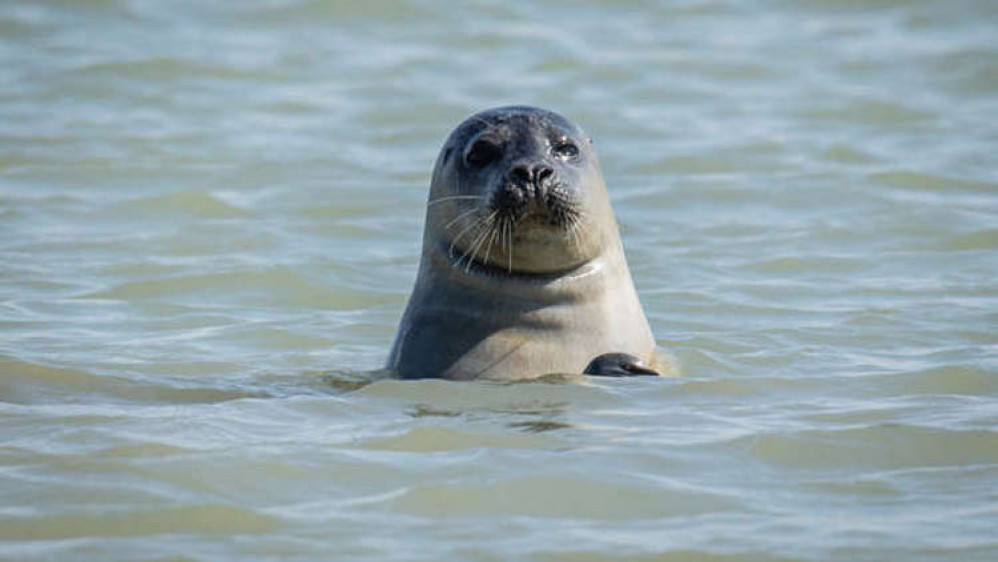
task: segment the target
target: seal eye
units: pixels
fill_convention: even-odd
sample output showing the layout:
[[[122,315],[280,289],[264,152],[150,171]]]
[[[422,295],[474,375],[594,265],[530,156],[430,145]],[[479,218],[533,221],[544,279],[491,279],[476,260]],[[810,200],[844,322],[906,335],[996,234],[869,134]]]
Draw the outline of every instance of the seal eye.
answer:
[[[557,157],[565,160],[569,160],[577,158],[580,152],[577,146],[570,141],[562,140],[554,143],[552,149],[553,154]]]
[[[473,168],[482,168],[501,157],[502,153],[502,148],[494,142],[484,139],[478,139],[471,147],[465,155],[465,160],[468,165]]]

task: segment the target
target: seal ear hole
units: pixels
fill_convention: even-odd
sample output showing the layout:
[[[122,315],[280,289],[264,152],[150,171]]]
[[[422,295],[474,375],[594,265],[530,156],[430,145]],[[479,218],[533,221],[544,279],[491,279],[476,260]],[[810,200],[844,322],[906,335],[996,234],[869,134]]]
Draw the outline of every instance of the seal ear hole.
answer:
[[[467,151],[465,155],[465,161],[471,168],[482,168],[499,159],[502,155],[502,147],[490,140],[484,139],[480,139],[475,141]]]
[[[453,149],[452,147],[448,147],[445,151],[443,157],[443,164],[447,164],[451,156]]]

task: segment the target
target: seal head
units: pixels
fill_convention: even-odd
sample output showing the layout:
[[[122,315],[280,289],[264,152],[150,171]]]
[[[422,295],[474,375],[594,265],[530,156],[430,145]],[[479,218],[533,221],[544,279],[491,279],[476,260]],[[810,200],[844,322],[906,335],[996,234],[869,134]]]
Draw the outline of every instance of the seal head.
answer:
[[[591,178],[602,178],[589,137],[578,127],[556,113],[527,107],[506,107],[474,115],[456,128],[447,140],[435,167],[429,205],[428,235],[447,244],[448,258],[467,268],[504,269],[507,274],[550,274],[572,270],[593,258],[599,251],[607,234],[598,222],[591,224],[590,217],[608,212],[609,206],[601,185],[591,185]]]

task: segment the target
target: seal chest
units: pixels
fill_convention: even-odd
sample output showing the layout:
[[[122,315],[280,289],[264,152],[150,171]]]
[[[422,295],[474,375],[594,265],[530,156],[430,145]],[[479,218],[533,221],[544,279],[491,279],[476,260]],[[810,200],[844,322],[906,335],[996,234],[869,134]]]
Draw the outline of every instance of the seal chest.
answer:
[[[660,365],[653,337],[638,299],[626,262],[616,223],[591,141],[579,127],[554,112],[518,106],[492,109],[469,117],[450,134],[439,154],[432,177],[418,275],[386,366],[403,378],[444,377],[454,379],[524,380],[554,373],[578,373],[609,361],[593,359],[609,353],[633,357],[632,364]]]

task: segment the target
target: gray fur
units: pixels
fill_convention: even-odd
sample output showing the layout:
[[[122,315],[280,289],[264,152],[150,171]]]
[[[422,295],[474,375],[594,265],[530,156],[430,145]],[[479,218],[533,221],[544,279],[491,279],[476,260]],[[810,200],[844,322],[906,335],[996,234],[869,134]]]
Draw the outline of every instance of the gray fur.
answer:
[[[528,107],[505,107],[478,113],[459,125],[443,145],[433,173],[418,276],[386,367],[404,378],[427,378],[518,380],[555,373],[581,373],[594,357],[606,353],[627,353],[662,371],[664,366],[631,280],[610,202],[591,142],[581,129],[556,113]],[[484,138],[474,163],[498,155],[479,169],[468,163],[468,151]],[[503,189],[518,202],[527,199],[514,213],[501,204]],[[519,170],[542,170],[533,183],[524,179],[530,172],[515,173]],[[567,144],[578,148],[577,158],[566,157],[574,152]]]

